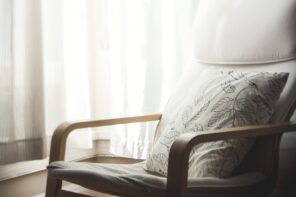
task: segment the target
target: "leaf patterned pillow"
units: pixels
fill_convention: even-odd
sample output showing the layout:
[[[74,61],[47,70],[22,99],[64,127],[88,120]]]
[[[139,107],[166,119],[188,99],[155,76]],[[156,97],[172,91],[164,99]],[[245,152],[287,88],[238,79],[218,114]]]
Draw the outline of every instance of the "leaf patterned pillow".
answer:
[[[182,133],[193,132],[202,132],[208,130],[241,126],[263,124],[268,123],[273,113],[275,104],[281,93],[286,83],[288,77],[288,73],[274,73],[260,72],[244,73],[226,70],[222,71],[206,70],[202,75],[204,78],[196,80],[192,87],[187,87],[193,89],[183,99],[179,106],[175,115],[164,128],[159,138],[155,143],[146,161],[145,169],[151,172],[166,176],[168,167],[168,157],[170,148],[175,139]],[[189,170],[188,174],[189,178],[202,177],[218,177],[222,178],[230,175],[234,169],[242,160],[255,141],[253,137],[243,139],[232,139],[200,144],[194,147],[189,158]]]

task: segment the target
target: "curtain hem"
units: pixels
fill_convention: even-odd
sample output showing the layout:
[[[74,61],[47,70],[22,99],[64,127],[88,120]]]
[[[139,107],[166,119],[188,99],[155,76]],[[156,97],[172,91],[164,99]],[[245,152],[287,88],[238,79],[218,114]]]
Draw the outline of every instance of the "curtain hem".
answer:
[[[43,138],[36,138],[38,139],[34,139],[19,141],[17,141],[9,143],[0,143],[0,165],[3,165],[17,162],[31,160],[44,159],[46,156],[46,152],[44,140]]]

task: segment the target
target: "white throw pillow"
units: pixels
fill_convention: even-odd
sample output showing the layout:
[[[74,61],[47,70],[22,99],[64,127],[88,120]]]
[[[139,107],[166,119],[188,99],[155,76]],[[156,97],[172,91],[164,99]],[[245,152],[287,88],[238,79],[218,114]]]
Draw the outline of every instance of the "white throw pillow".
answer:
[[[146,161],[146,170],[166,176],[167,175],[169,151],[172,144],[177,137],[182,133],[197,132],[222,128],[228,128],[247,125],[254,125],[268,123],[273,112],[275,103],[279,97],[286,83],[288,77],[288,73],[275,73],[259,72],[245,73],[226,70],[219,71],[211,70],[205,70],[195,82],[188,87],[191,91],[184,96],[175,114],[162,129],[161,135],[154,145]],[[255,140],[254,138],[249,138],[245,139],[232,139],[200,144],[194,147],[189,158],[189,170],[188,175],[190,178],[201,177],[226,177],[230,175],[236,166],[237,167],[253,144]]]

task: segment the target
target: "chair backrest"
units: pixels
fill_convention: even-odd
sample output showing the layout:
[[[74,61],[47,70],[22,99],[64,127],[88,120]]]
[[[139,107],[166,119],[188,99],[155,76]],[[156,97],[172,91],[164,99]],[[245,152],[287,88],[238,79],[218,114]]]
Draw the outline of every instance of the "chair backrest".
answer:
[[[160,131],[167,122],[175,113],[174,108],[186,93],[188,85],[195,79],[199,77],[200,70],[208,68],[223,69],[230,69],[238,71],[242,71],[289,72],[289,79],[276,105],[274,113],[270,121],[271,123],[287,121],[295,109],[296,92],[296,72],[296,0],[200,0],[199,6],[196,13],[196,20],[194,26],[193,38],[194,42],[194,58],[193,62],[184,73],[173,95],[174,101],[169,100],[171,107],[165,109],[163,113],[165,114],[159,124],[156,135],[156,140],[160,135]],[[246,157],[235,173],[240,173],[245,171],[258,170],[267,174],[271,180],[275,180],[276,175],[279,141],[281,136],[277,135],[266,137],[258,138],[256,143]]]

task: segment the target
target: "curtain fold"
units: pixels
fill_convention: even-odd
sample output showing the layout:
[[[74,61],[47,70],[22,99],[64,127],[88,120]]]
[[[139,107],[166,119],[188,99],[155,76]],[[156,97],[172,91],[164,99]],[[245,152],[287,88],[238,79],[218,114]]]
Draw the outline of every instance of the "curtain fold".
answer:
[[[58,124],[65,121],[139,115],[143,114],[160,112],[183,69],[190,59],[190,33],[196,7],[198,1],[193,0],[44,0],[0,0],[0,118],[0,165],[19,161],[43,158],[46,154],[45,145],[45,138],[50,136]],[[145,158],[152,140],[155,124],[149,123],[100,129],[92,134],[88,131],[82,131],[70,136],[70,145],[89,148],[94,137],[111,138],[111,153],[138,158]]]
[[[190,61],[190,44],[191,28],[195,10],[197,6],[196,1],[161,0],[139,1],[122,1],[118,6],[118,1],[110,0],[110,7],[116,7],[116,10],[108,9],[109,15],[110,64],[111,72],[117,74],[116,79],[112,79],[111,84],[111,93],[112,104],[110,108],[111,113],[124,115],[129,115],[153,113],[161,111],[183,70]],[[152,141],[156,124],[147,123],[145,124],[138,124],[118,126],[113,129],[111,136],[111,152],[118,155],[144,159],[149,151]],[[120,43],[111,41],[120,40]]]
[[[1,1],[0,6],[1,12],[0,23],[2,27],[0,33],[0,90],[1,94],[0,101],[0,157],[0,164],[10,163],[25,160],[35,159],[44,157],[45,153],[44,144],[44,132],[45,128],[44,119],[44,99],[43,88],[42,43],[40,2],[31,0],[27,2],[21,1]]]

